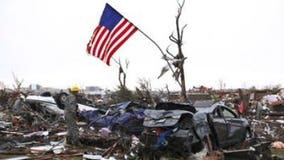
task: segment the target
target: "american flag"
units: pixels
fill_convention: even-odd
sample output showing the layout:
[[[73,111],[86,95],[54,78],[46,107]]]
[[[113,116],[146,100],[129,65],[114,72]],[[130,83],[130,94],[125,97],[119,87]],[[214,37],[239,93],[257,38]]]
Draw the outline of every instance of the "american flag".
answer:
[[[126,19],[119,13],[108,4],[106,4],[102,15],[99,24],[94,31],[92,36],[88,44],[87,45],[87,53],[96,57],[97,57],[103,61],[108,65],[110,65],[110,60],[113,55],[124,43],[130,36],[134,34],[137,29],[133,24]]]

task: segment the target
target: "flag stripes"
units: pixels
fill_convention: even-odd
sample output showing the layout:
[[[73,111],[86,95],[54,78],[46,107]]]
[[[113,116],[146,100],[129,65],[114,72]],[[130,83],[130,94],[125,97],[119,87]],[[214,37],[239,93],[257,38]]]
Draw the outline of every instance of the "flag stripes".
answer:
[[[98,26],[95,30],[87,46],[87,53],[96,57],[97,57],[103,61],[108,65],[110,65],[110,60],[111,58],[114,54],[125,42],[130,36],[134,34],[137,29],[134,25],[124,18],[122,17],[121,19],[114,28],[110,31],[107,27],[100,24]]]

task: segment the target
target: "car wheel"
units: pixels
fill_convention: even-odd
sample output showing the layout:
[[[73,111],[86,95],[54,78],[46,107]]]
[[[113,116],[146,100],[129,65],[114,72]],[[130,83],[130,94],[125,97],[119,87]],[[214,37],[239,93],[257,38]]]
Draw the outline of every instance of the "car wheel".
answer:
[[[202,149],[192,154],[191,155],[189,158],[190,159],[201,159],[207,156],[209,152],[209,148],[208,145],[207,140],[204,139],[201,143],[200,141],[200,144],[202,148]]]
[[[58,97],[58,105],[60,109],[64,109],[64,104],[65,104],[67,100],[67,95],[68,97],[67,93],[60,93]]]

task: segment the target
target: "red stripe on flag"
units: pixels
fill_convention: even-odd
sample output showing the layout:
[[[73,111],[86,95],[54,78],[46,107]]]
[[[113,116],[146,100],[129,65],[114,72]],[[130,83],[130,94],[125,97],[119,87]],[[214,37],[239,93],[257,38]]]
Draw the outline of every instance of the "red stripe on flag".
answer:
[[[104,56],[104,51],[107,45],[108,40],[109,40],[110,35],[109,31],[104,38],[101,45],[100,46],[98,51],[99,53],[103,53],[101,58],[100,55],[98,56],[102,61]]]
[[[123,37],[132,26],[132,24],[130,23],[125,19],[122,20],[128,23],[125,23],[123,27],[121,27],[121,29],[116,31],[117,34],[115,35],[110,43],[109,47],[107,48],[106,53],[107,53],[105,58],[104,61],[106,62],[110,55],[110,52],[112,52],[113,48],[116,48],[116,45],[120,43],[117,41],[121,41],[124,37]]]
[[[100,54],[102,53],[98,52],[97,53],[97,48],[100,47],[100,43],[102,40],[102,38],[105,33],[106,31],[107,33],[107,29],[104,27],[100,27],[98,33],[96,34],[97,40],[96,38],[95,44],[92,50],[94,56],[99,57],[100,57]]]
[[[121,41],[120,42],[120,43],[116,45],[114,49],[110,52],[108,57],[107,58],[106,64],[109,65],[110,65],[110,59],[117,50],[122,46],[124,42],[130,38],[130,36],[132,36],[137,30],[137,29],[135,26],[132,31],[131,29],[131,32]]]
[[[97,33],[98,29],[98,26],[94,31],[90,40],[88,44],[87,45],[87,53],[90,54],[91,54],[91,47],[92,47],[95,35]]]
[[[110,40],[109,40],[105,49],[104,52],[102,59],[103,60],[106,58],[104,57],[108,55],[108,53],[107,53],[109,49],[112,45],[114,41],[113,38],[114,35],[122,29],[120,28],[123,28],[127,22],[128,21],[123,18],[121,21],[121,23],[116,27],[114,29],[111,33]]]
[[[129,23],[124,25],[127,26],[122,30],[121,31],[119,34],[119,35],[116,36],[115,39],[113,39],[110,45],[108,46],[110,46],[107,50],[108,53],[110,49],[122,36],[131,28],[132,24]]]
[[[91,55],[96,56],[95,50],[94,49],[97,44],[98,40],[98,38],[96,38],[100,35],[99,34],[101,31],[103,27],[104,26],[100,26],[100,24],[96,29],[96,31],[94,35],[93,36],[92,44],[90,45],[92,45],[90,50],[90,54],[93,54]]]

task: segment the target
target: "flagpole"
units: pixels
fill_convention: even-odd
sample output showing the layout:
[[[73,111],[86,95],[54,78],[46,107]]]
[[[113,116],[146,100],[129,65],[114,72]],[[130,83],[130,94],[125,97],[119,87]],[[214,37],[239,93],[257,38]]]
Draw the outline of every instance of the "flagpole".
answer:
[[[174,74],[174,72],[173,68],[172,68],[170,63],[169,62],[166,58],[166,55],[158,44],[150,37],[136,26],[130,21],[125,17],[120,14],[120,12],[119,12],[110,5],[107,3],[107,5],[111,7],[113,10],[119,14],[128,21],[134,26],[136,27],[138,31],[139,31],[146,37],[158,48],[165,59],[169,67],[173,74]],[[176,81],[178,82],[180,86],[182,86],[179,80]]]
[[[141,30],[136,26],[137,30],[139,31],[147,38],[158,48],[165,59],[169,67],[173,74],[174,74],[174,70],[173,69],[171,66],[171,65],[167,59],[166,60],[166,55],[158,44],[150,37],[144,32]],[[182,84],[177,80],[177,81],[179,84],[180,85]]]

